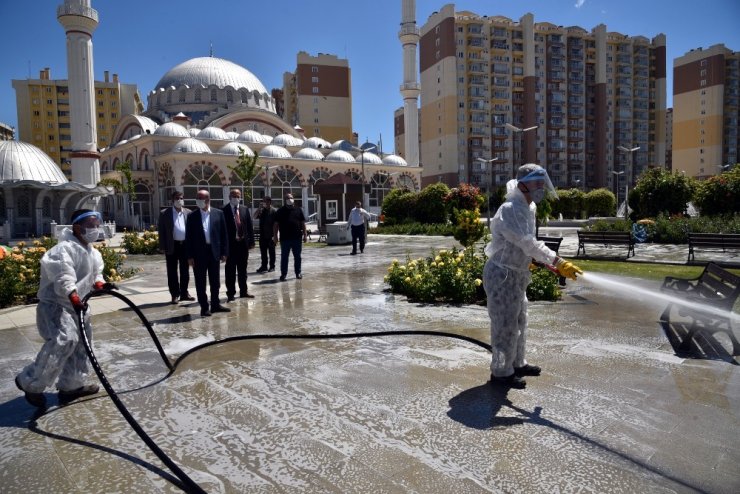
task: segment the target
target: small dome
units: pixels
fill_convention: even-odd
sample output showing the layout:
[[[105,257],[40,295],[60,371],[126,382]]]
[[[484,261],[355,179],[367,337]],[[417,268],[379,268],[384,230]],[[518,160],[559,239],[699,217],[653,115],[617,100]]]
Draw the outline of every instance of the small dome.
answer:
[[[328,149],[331,148],[331,143],[319,137],[312,137],[305,140],[302,145],[304,147],[317,148],[315,149],[324,148]]]
[[[173,150],[174,152],[189,153],[205,153],[210,154],[212,153],[208,145],[197,139],[189,137],[180,141],[174,146]]]
[[[358,153],[357,158],[354,160],[358,163],[362,163],[364,161],[365,164],[382,164],[383,162],[379,156],[373,153],[367,152],[363,153]]]
[[[265,142],[264,136],[258,132],[252,130],[248,130],[243,132],[238,136],[237,140],[241,142],[251,143],[256,144],[262,144],[269,143],[269,141]]]
[[[201,130],[195,127],[193,127],[187,130],[189,131],[190,137],[197,137]]]
[[[62,171],[54,161],[40,149],[30,144],[20,141],[9,140],[0,142],[0,182],[10,182],[28,180],[50,184],[62,184],[69,182]]]
[[[239,133],[232,131],[226,133],[228,139],[233,140],[237,140]]]
[[[396,155],[391,154],[386,156],[382,159],[382,163],[386,165],[393,166],[407,166],[407,162],[401,157]]]
[[[274,137],[271,142],[273,144],[283,146],[298,147],[303,144],[303,140],[295,137],[288,134],[281,134]]]
[[[294,158],[310,160],[323,160],[324,156],[321,152],[316,149],[309,147],[304,147],[293,155]]]
[[[325,160],[328,161],[342,162],[351,163],[355,163],[355,159],[351,154],[346,151],[340,150],[335,150],[326,156]]]
[[[223,129],[216,127],[210,126],[201,130],[198,135],[198,139],[207,139],[226,140],[230,140],[226,133]]]
[[[354,149],[354,147],[349,141],[345,140],[339,140],[334,142],[331,146],[331,148],[337,150],[350,151]]]
[[[254,153],[246,144],[234,142],[229,142],[221,147],[216,153],[221,154],[233,155],[238,156],[239,154],[239,149],[243,150],[247,156],[254,156]]]
[[[185,138],[190,137],[190,132],[182,126],[176,123],[172,122],[168,122],[157,127],[154,132],[154,135],[173,137],[183,137]]]
[[[290,152],[286,149],[280,146],[271,144],[264,147],[259,153],[259,157],[274,158],[291,158]]]

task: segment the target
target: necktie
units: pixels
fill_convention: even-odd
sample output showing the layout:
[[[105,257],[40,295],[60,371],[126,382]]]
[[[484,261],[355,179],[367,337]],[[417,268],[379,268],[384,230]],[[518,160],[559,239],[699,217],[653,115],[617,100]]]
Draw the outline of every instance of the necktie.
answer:
[[[235,208],[234,209],[234,213],[235,221],[237,232],[237,237],[241,237],[241,224],[239,212],[239,208],[237,207]]]

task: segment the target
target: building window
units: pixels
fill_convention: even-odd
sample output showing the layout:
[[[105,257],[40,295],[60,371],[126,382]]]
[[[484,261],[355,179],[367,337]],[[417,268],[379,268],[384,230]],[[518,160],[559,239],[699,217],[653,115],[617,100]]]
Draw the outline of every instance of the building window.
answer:
[[[104,107],[104,102],[102,101],[98,101],[98,106],[100,107]]]
[[[319,78],[315,76],[313,77],[312,78],[312,83],[317,83],[319,82]]]
[[[98,95],[103,95],[103,91],[102,89],[98,89],[97,92]]]
[[[49,135],[48,138],[49,141],[55,141],[55,136],[51,135]]]
[[[217,101],[217,93],[216,89],[212,89],[210,92],[210,100],[213,102]]]
[[[312,69],[312,73],[318,73],[318,67],[316,66],[312,66],[311,71]]]
[[[105,116],[105,114],[101,112],[98,113],[98,118],[99,118],[103,119]]]
[[[312,87],[312,91],[315,95],[316,94],[319,92],[319,88],[317,87]]]

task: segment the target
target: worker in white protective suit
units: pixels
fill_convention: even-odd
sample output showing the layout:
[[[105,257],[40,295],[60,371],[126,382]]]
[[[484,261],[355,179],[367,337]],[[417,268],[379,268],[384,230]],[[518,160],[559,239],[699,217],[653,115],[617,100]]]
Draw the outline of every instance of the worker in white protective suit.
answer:
[[[526,289],[531,279],[530,266],[532,259],[555,266],[560,274],[575,280],[577,274],[582,274],[580,268],[560,258],[541,241],[536,240],[536,204],[547,196],[557,197],[546,170],[535,164],[525,164],[518,169],[517,178],[508,182],[506,200],[497,211],[491,223],[491,241],[486,247],[485,252],[488,258],[483,271],[483,279],[491,325],[492,360],[491,367],[491,384],[521,389],[527,386],[523,376],[538,376],[541,372],[540,367],[528,364],[525,358],[525,350],[527,331],[527,306]]]
[[[25,393],[26,400],[32,405],[43,408],[47,405],[43,391],[56,381],[60,402],[66,402],[83,396],[97,393],[99,389],[96,384],[85,384],[87,369],[87,357],[79,332],[77,314],[88,308],[80,299],[92,290],[116,288],[112,284],[104,282],[103,273],[104,262],[99,251],[91,246],[99,237],[101,220],[100,213],[85,209],[74,211],[71,220],[72,228],[64,228],[57,244],[45,253],[40,262],[40,281],[36,319],[39,332],[45,341],[34,362],[25,367],[15,378],[16,386]],[[89,317],[85,319],[85,333],[91,340],[92,330]]]

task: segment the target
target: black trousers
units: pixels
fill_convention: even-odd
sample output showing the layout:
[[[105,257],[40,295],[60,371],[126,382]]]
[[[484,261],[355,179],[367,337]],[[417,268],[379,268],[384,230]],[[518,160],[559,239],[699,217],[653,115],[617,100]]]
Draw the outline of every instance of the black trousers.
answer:
[[[211,303],[210,301],[211,308],[220,305],[219,297],[220,283],[220,260],[213,257],[210,253],[202,258],[194,258],[194,275],[197,294],[197,299],[203,311],[209,308],[209,302],[206,290],[206,275],[210,286]]]
[[[166,266],[169,291],[172,297],[180,297],[188,294],[189,274],[189,266],[183,241],[175,241],[173,254],[169,255],[165,255],[166,259]]]
[[[261,257],[261,264],[260,269],[263,270],[268,269],[268,256],[269,258],[269,268],[274,270],[276,261],[276,251],[272,236],[272,233],[268,234],[260,234],[259,244]]]
[[[225,277],[226,293],[229,298],[234,297],[236,292],[236,284],[238,280],[240,296],[244,295],[248,292],[247,285],[247,267],[249,251],[246,241],[235,241],[230,243],[229,248],[229,254],[225,266]]]
[[[359,238],[360,250],[361,252],[364,251],[365,243],[365,225],[361,224],[356,226],[352,224],[351,229],[353,252],[357,253],[357,242]]]

